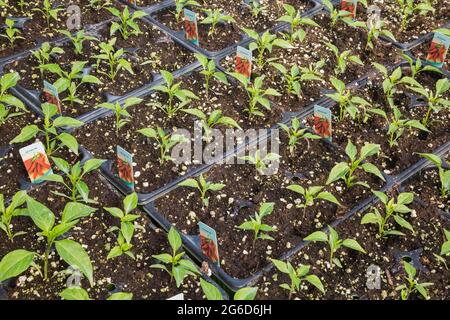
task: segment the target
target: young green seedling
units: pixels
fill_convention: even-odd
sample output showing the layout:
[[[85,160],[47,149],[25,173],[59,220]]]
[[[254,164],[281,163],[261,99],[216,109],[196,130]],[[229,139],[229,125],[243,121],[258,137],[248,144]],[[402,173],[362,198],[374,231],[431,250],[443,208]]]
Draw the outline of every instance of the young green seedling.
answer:
[[[438,262],[443,264],[448,272],[449,269],[447,263],[446,257],[450,256],[450,231],[445,229],[444,228],[444,232],[445,238],[443,245],[442,243],[441,249],[439,254],[433,253],[433,254]]]
[[[349,62],[360,65],[364,65],[359,56],[351,54],[351,50],[347,50],[340,53],[338,47],[331,43],[326,43],[327,47],[332,51],[335,56],[336,60],[336,66],[334,70],[335,75],[338,76],[345,73]]]
[[[306,141],[309,149],[310,145],[309,139],[317,140],[321,140],[321,137],[312,133],[308,132],[308,128],[301,128],[301,124],[299,118],[293,118],[291,121],[291,127],[289,128],[286,124],[280,123],[278,124],[283,131],[285,132],[289,139],[289,143],[288,144],[291,155],[294,155],[298,145],[303,138]]]
[[[276,60],[276,58],[271,58],[265,59],[265,53],[268,52],[269,54],[272,53],[273,47],[279,47],[285,49],[289,48],[292,49],[293,47],[289,42],[283,39],[277,37],[277,35],[271,34],[268,30],[261,35],[260,35],[254,30],[244,28],[243,30],[248,36],[254,40],[254,41],[249,44],[249,50],[254,51],[256,50],[258,53],[256,61],[256,64],[260,70],[268,63],[272,62]]]
[[[309,283],[315,287],[325,295],[325,290],[323,285],[320,279],[316,275],[310,274],[311,267],[308,265],[304,265],[300,264],[296,269],[290,262],[286,262],[279,260],[274,259],[270,259],[278,270],[283,273],[288,275],[290,279],[290,284],[286,283],[281,284],[280,287],[284,289],[289,291],[289,301],[292,297],[292,295],[298,293],[300,290],[300,285],[305,281]]]
[[[177,22],[179,22],[182,16],[184,9],[188,7],[201,7],[201,6],[197,1],[193,0],[175,0],[175,15]]]
[[[68,101],[72,104],[74,103],[83,104],[83,100],[77,97],[77,92],[80,87],[84,84],[94,84],[101,85],[102,83],[97,77],[88,74],[84,74],[83,70],[88,62],[86,61],[76,61],[71,63],[71,69],[69,73],[65,71],[57,64],[48,64],[38,67],[42,70],[46,70],[59,76],[59,78],[54,84],[58,91],[58,93],[62,93],[68,90],[68,96],[61,101]]]
[[[396,41],[395,37],[390,30],[387,29],[384,20],[378,20],[375,24],[371,24],[367,21],[368,22],[358,21],[354,21],[356,22],[350,21],[348,23],[349,25],[356,28],[360,28],[367,32],[366,49],[371,48],[369,49],[374,49],[374,40],[378,40],[380,36],[383,36],[392,40],[392,41]]]
[[[183,135],[173,134],[166,133],[164,130],[159,127],[155,129],[151,128],[147,128],[141,129],[137,131],[146,137],[155,140],[160,150],[160,164],[164,164],[167,161],[173,160],[170,155],[170,152],[177,144],[186,142],[187,138]]]
[[[302,94],[302,82],[311,81],[321,81],[322,79],[313,72],[309,72],[309,69],[305,70],[305,68],[300,69],[297,65],[293,65],[289,71],[286,67],[279,63],[270,63],[275,68],[282,74],[284,82],[286,83],[287,89],[286,87],[287,93],[291,95],[295,94],[299,100]]]
[[[69,191],[69,195],[64,194],[53,190],[51,192],[56,195],[69,199],[73,202],[83,202],[91,204],[95,204],[98,202],[89,198],[89,186],[82,180],[87,174],[96,170],[105,162],[105,160],[97,159],[88,159],[82,166],[79,160],[72,166],[65,160],[61,158],[52,157],[52,159],[55,164],[65,175],[65,177],[61,175],[56,174],[52,174],[42,177],[43,180],[56,182],[61,184]],[[65,178],[70,182],[68,183],[65,182]]]
[[[329,261],[331,268],[335,265],[342,269],[341,261],[334,256],[341,247],[345,247],[365,254],[366,252],[356,240],[352,239],[340,239],[338,234],[336,230],[330,226],[328,226],[329,233],[328,235],[322,231],[318,231],[314,232],[308,236],[304,239],[305,241],[320,242],[325,242],[328,244],[330,251],[330,257]]]
[[[162,263],[158,264],[154,264],[150,266],[152,268],[161,269],[167,272],[171,277],[171,279],[175,279],[176,284],[177,288],[182,284],[184,280],[187,276],[191,276],[196,277],[196,275],[200,274],[197,267],[193,264],[191,260],[184,257],[186,256],[185,252],[179,252],[182,245],[182,241],[179,234],[174,227],[171,227],[168,236],[169,243],[172,250],[171,254],[165,253],[151,256]],[[165,264],[170,265],[167,268]]]
[[[213,77],[214,78],[221,82],[228,85],[228,81],[226,76],[223,72],[217,71],[216,70],[216,65],[214,61],[215,60],[208,60],[204,55],[196,53],[195,56],[200,63],[203,70],[199,72],[205,77],[205,80],[204,87],[206,91],[206,96],[208,100],[209,98],[209,93],[210,81]]]
[[[435,284],[427,282],[423,283],[420,283],[415,279],[417,272],[413,265],[405,261],[402,261],[406,275],[404,278],[408,284],[403,284],[397,287],[396,286],[396,291],[401,291],[401,300],[408,300],[411,294],[418,292],[421,296],[427,300],[430,299],[427,288]]]
[[[155,107],[159,109],[165,113],[171,119],[177,112],[181,110],[190,103],[192,99],[199,99],[192,91],[185,89],[181,89],[182,82],[174,83],[174,79],[173,74],[169,72],[164,70],[160,70],[161,74],[164,80],[165,84],[156,86],[151,89],[167,94],[168,99],[166,103],[155,102],[149,103],[146,105]],[[179,103],[175,103],[175,98],[179,100]]]
[[[89,2],[88,6],[98,11],[102,9],[106,8],[112,5],[112,2],[109,0],[89,0]]]
[[[223,296],[219,289],[215,286],[202,278],[200,278],[200,283],[202,290],[205,295],[207,300],[218,301],[224,300]],[[258,291],[258,287],[247,287],[237,290],[233,297],[233,300],[254,300]]]
[[[410,0],[397,0],[397,2],[400,7],[400,11],[402,18],[401,25],[401,29],[404,30],[407,26],[411,16],[417,12],[421,15],[425,15],[431,12],[435,12],[435,10],[428,0],[422,0],[418,1]]]
[[[242,160],[247,161],[251,164],[255,165],[256,171],[262,175],[265,175],[266,171],[272,163],[277,161],[281,158],[279,154],[273,153],[269,153],[267,154],[263,157],[261,157],[261,152],[260,150],[256,150],[253,156],[252,155],[241,157]]]
[[[248,79],[243,75],[239,73],[234,72],[230,74],[239,81],[242,85],[247,93],[249,100],[249,105],[244,111],[248,113],[251,119],[254,116],[264,117],[264,114],[259,107],[259,105],[263,106],[266,110],[271,110],[271,101],[266,97],[271,96],[282,96],[276,89],[270,88],[265,89],[263,88],[265,76],[261,76],[256,78],[253,82],[249,83]]]
[[[41,67],[49,63],[51,55],[52,56],[65,53],[63,49],[59,47],[55,47],[51,48],[49,42],[44,42],[38,50],[32,51],[32,55],[36,58],[39,64],[38,68],[39,68],[42,77],[44,69]]]
[[[15,217],[26,215],[26,209],[22,208],[22,207],[26,201],[27,196],[26,191],[18,191],[12,198],[11,203],[6,207],[4,198],[3,194],[0,194],[0,212],[1,216],[0,223],[0,229],[4,231],[8,237],[8,239],[12,242],[15,237],[22,235],[27,233],[25,232],[18,232],[14,233],[11,226],[12,224],[12,219]]]
[[[277,21],[289,23],[290,27],[289,36],[289,41],[292,45],[296,41],[303,42],[306,35],[306,31],[301,27],[305,26],[309,26],[320,27],[315,21],[310,18],[306,18],[301,16],[301,10],[296,10],[292,5],[288,4],[283,4],[283,8],[287,14],[277,19]]]
[[[12,144],[25,142],[35,138],[39,134],[43,134],[45,138],[46,155],[50,155],[64,146],[76,154],[78,154],[78,142],[72,135],[67,132],[58,133],[59,129],[64,128],[68,129],[77,128],[85,124],[81,121],[70,117],[61,116],[56,118],[53,117],[59,113],[56,105],[48,103],[44,103],[41,105],[44,116],[44,124],[42,129],[35,125],[26,125],[14,139],[9,142]]]
[[[24,37],[20,36],[21,32],[20,29],[16,28],[15,25],[15,21],[11,19],[6,18],[5,22],[6,26],[5,30],[5,34],[0,34],[1,37],[6,38],[10,42],[10,46],[13,47],[15,42],[20,39],[25,39]]]
[[[29,215],[38,229],[41,230],[38,234],[46,239],[46,248],[43,256],[44,264],[44,279],[48,281],[48,265],[50,253],[54,245],[61,259],[65,261],[69,266],[76,267],[86,276],[92,286],[94,285],[92,264],[88,255],[84,248],[78,243],[72,240],[67,239],[57,240],[63,236],[69,231],[77,225],[81,218],[87,217],[96,211],[96,209],[80,203],[70,202],[66,204],[62,214],[60,223],[55,224],[56,217],[54,213],[44,205],[28,196],[27,201],[27,210]]]
[[[20,79],[19,73],[15,72],[13,73],[7,73],[3,75],[0,79],[0,127],[8,120],[14,117],[21,116],[24,112],[28,112],[23,102],[14,96],[8,93],[8,90],[15,86]],[[15,112],[11,112],[10,107],[14,107],[16,109]]]
[[[236,128],[241,129],[235,120],[230,117],[224,116],[221,110],[216,110],[212,111],[210,115],[208,116],[198,109],[185,109],[181,111],[188,113],[198,118],[201,122],[202,129],[204,130],[204,136],[206,140],[209,140],[213,129],[217,126],[221,125],[227,127],[232,128]]]
[[[348,189],[356,185],[360,185],[370,189],[370,186],[366,182],[358,181],[354,174],[357,169],[360,169],[368,173],[372,174],[384,181],[386,181],[379,169],[374,165],[364,161],[369,157],[379,153],[380,151],[380,145],[368,143],[366,142],[361,149],[358,158],[357,148],[349,139],[345,151],[351,162],[341,162],[335,165],[332,169],[326,183],[328,186],[329,184],[339,180],[344,180]]]
[[[96,64],[94,65],[99,73],[106,75],[112,81],[114,81],[120,70],[125,70],[134,76],[134,73],[130,62],[125,59],[125,52],[123,48],[117,50],[114,48],[117,38],[113,38],[107,42],[103,42],[99,44],[100,50],[100,54],[92,57],[97,60]],[[101,65],[102,63],[107,65],[108,69],[106,72],[102,70]]]
[[[340,10],[334,7],[334,6],[330,0],[322,0],[322,2],[325,7],[329,12],[331,21],[331,26],[333,29],[336,25],[338,21],[342,21],[346,23],[350,23],[352,21],[349,17],[349,13],[348,11]]]
[[[83,53],[83,43],[86,41],[91,41],[98,40],[96,37],[87,35],[85,34],[84,30],[82,30],[78,31],[74,36],[70,31],[66,30],[59,30],[60,33],[65,36],[69,39],[71,40],[73,47],[74,45],[74,50],[75,54],[80,55]]]
[[[98,108],[102,108],[110,110],[114,112],[115,116],[115,127],[116,137],[118,137],[120,129],[127,124],[131,120],[131,116],[128,112],[127,109],[131,106],[139,104],[144,100],[134,97],[132,97],[127,99],[122,106],[119,102],[113,103],[103,103],[95,107]]]
[[[331,77],[331,82],[336,91],[335,93],[326,94],[326,96],[330,98],[334,101],[339,104],[340,111],[339,114],[339,121],[342,121],[347,114],[353,119],[356,119],[358,114],[361,109],[366,109],[370,104],[368,101],[358,96],[353,96],[351,90],[346,88],[345,83],[335,77]]]
[[[314,205],[316,201],[320,200],[324,200],[335,204],[339,206],[341,205],[334,195],[329,192],[323,191],[324,187],[322,186],[314,186],[306,188],[299,185],[293,184],[295,185],[290,185],[286,188],[298,194],[303,196],[305,200],[304,203],[300,203],[295,206],[298,208],[303,208],[303,217],[306,218],[306,208]]]
[[[397,92],[397,86],[402,83],[403,76],[401,67],[396,68],[390,75],[388,69],[384,66],[375,62],[371,64],[383,75],[384,79],[382,85],[384,93],[389,104],[392,108],[394,106],[393,97]]]
[[[433,154],[423,153],[419,153],[420,156],[425,158],[433,163],[438,169],[441,186],[440,190],[441,192],[441,197],[445,199],[447,197],[450,195],[450,169],[448,170],[443,167],[445,163],[444,160]],[[450,165],[449,161],[447,164]]]
[[[250,220],[243,223],[236,228],[248,231],[253,231],[254,235],[253,243],[253,247],[254,247],[258,239],[267,240],[275,240],[270,236],[269,236],[268,232],[275,232],[277,231],[276,227],[271,226],[264,224],[262,220],[267,216],[272,214],[274,207],[274,203],[262,203],[260,207],[259,212],[255,212],[255,217],[250,217]]]
[[[138,20],[142,18],[147,15],[144,11],[139,10],[135,11],[131,14],[127,5],[121,13],[117,8],[111,7],[107,8],[108,11],[120,21],[118,22],[114,21],[111,25],[110,30],[110,36],[114,36],[118,30],[125,41],[132,35],[138,35],[142,33],[138,24]]]
[[[258,0],[249,0],[246,4],[249,8],[251,11],[253,17],[255,18],[259,16],[268,6],[264,5]]]
[[[410,56],[406,54],[402,54],[403,59],[404,59],[408,62],[411,72],[411,78],[415,79],[418,74],[422,72],[433,72],[437,73],[442,74],[442,72],[439,68],[429,65],[423,65],[421,59],[414,59],[410,57]]]
[[[202,205],[204,207],[208,207],[209,203],[209,199],[206,195],[208,191],[212,191],[214,192],[222,190],[225,186],[225,184],[208,182],[204,177],[202,173],[198,178],[198,182],[196,179],[191,178],[184,181],[179,184],[179,186],[186,187],[195,188],[193,189],[198,189],[201,195]]]
[[[36,11],[42,13],[47,23],[47,29],[50,29],[50,25],[51,19],[55,20],[56,22],[58,19],[58,13],[64,9],[60,7],[57,5],[53,5],[50,0],[44,0],[43,3],[43,7],[41,8],[33,8],[32,11]]]
[[[409,86],[409,89],[417,93],[427,100],[428,108],[425,116],[422,120],[422,124],[426,127],[428,127],[431,121],[430,120],[431,113],[437,113],[446,108],[450,108],[450,100],[446,99],[444,95],[450,88],[450,83],[447,78],[443,78],[436,82],[434,91],[425,89],[423,86],[416,81],[413,86]]]
[[[113,216],[120,219],[120,228],[116,226],[111,227],[108,232],[118,231],[117,245],[112,248],[109,253],[107,257],[108,260],[121,256],[122,254],[126,254],[133,259],[135,259],[134,253],[130,250],[133,248],[132,240],[136,227],[133,222],[141,216],[137,214],[131,214],[137,207],[138,202],[138,198],[136,193],[132,193],[124,198],[123,203],[123,210],[119,208],[113,207],[105,207],[104,209],[108,212]]]
[[[236,23],[235,19],[232,16],[223,14],[220,9],[215,9],[213,10],[209,9],[205,9],[207,10],[203,10],[206,15],[204,19],[200,21],[200,24],[205,24],[210,25],[210,30],[209,28],[208,36],[210,36],[214,35],[216,28],[217,24],[223,24],[228,23],[228,24],[232,23]]]
[[[378,233],[377,238],[384,238],[392,235],[405,236],[405,234],[393,228],[387,229],[387,225],[392,224],[390,223],[391,217],[400,226],[414,233],[414,230],[411,224],[400,215],[403,214],[410,213],[412,210],[406,206],[413,202],[414,196],[412,193],[400,193],[397,198],[397,203],[394,197],[390,199],[385,193],[378,191],[373,191],[376,197],[383,203],[385,213],[384,217],[375,206],[372,211],[364,215],[361,220],[361,224],[374,224],[378,225]]]

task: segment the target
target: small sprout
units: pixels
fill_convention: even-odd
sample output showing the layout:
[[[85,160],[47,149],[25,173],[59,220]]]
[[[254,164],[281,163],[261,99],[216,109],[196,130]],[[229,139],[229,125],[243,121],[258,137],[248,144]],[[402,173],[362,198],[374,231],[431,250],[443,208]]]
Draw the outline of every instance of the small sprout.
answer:
[[[131,14],[127,6],[126,5],[122,13],[119,9],[112,7],[106,9],[119,20],[119,22],[114,21],[111,25],[110,30],[110,36],[114,36],[118,30],[125,41],[132,35],[138,35],[142,33],[140,29],[137,21],[147,15],[144,11],[135,11]]]
[[[58,14],[59,12],[64,10],[64,9],[56,5],[56,6],[53,5],[50,0],[44,0],[42,9],[40,8],[33,8],[32,11],[36,11],[42,13],[47,23],[47,29],[50,29],[50,25],[51,19],[55,20],[56,22],[58,19]]]
[[[74,50],[75,54],[80,55],[83,53],[83,43],[86,41],[91,41],[98,40],[96,37],[87,35],[84,33],[84,29],[79,31],[73,36],[71,32],[67,30],[60,30],[59,32],[66,37],[71,40],[73,47],[74,45]]]
[[[418,292],[421,296],[427,300],[430,299],[427,288],[434,285],[433,283],[418,283],[415,279],[417,271],[412,264],[405,261],[402,261],[406,276],[404,277],[407,283],[408,284],[403,284],[397,287],[396,286],[396,291],[401,291],[401,300],[408,300],[411,294]]]
[[[40,71],[42,77],[44,69],[43,66],[49,63],[50,59],[50,57],[56,55],[65,53],[63,49],[59,47],[55,47],[51,48],[49,42],[44,42],[39,49],[32,51],[32,55],[38,60],[39,65],[38,67]]]
[[[294,155],[298,145],[302,139],[306,140],[309,149],[310,146],[309,139],[317,140],[321,140],[321,137],[308,131],[308,128],[301,128],[301,124],[299,118],[293,118],[291,121],[291,125],[290,129],[286,124],[279,123],[280,128],[286,133],[289,139],[289,148],[291,155]]]
[[[262,175],[264,175],[269,167],[272,163],[277,161],[281,158],[278,154],[274,153],[269,153],[267,154],[263,157],[261,157],[261,152],[260,150],[256,150],[253,156],[249,155],[250,156],[246,156],[239,158],[245,161],[249,161],[251,164],[255,165],[257,171]]]
[[[320,27],[315,21],[310,18],[306,18],[301,16],[301,11],[295,9],[292,5],[288,4],[283,4],[283,8],[287,14],[277,19],[277,21],[289,23],[290,27],[289,36],[289,41],[292,45],[296,41],[303,42],[306,35],[306,31],[301,26],[309,26]]]
[[[181,110],[196,117],[201,121],[201,125],[205,133],[206,140],[209,140],[212,131],[216,126],[221,125],[232,128],[236,128],[241,129],[235,120],[230,117],[224,116],[221,110],[216,110],[212,111],[210,115],[208,116],[198,109],[185,109]]]
[[[5,205],[5,200],[3,194],[0,194],[0,229],[4,231],[8,237],[8,239],[12,242],[15,237],[26,234],[26,232],[18,232],[14,233],[11,227],[13,217],[25,216],[27,212],[25,208],[21,207],[26,203],[27,194],[26,191],[18,191],[12,198],[12,199],[8,206]]]
[[[175,16],[178,23],[180,20],[184,9],[188,7],[199,7],[201,6],[197,1],[193,0],[175,0]]]
[[[100,50],[100,54],[92,57],[97,60],[96,64],[94,65],[99,73],[106,75],[112,81],[114,81],[119,71],[124,70],[128,71],[130,74],[134,75],[130,62],[125,59],[125,52],[123,48],[116,50],[115,48],[116,38],[113,38],[107,42],[103,42],[99,44]],[[107,65],[108,71],[106,72],[101,69],[101,64],[102,62]]]
[[[273,212],[274,207],[274,203],[262,203],[260,207],[259,213],[257,212],[255,213],[255,217],[250,217],[250,221],[247,221],[238,226],[237,228],[242,230],[253,231],[254,235],[253,246],[255,246],[257,239],[269,240],[273,240],[275,239],[268,235],[268,232],[274,232],[277,230],[276,228],[263,223],[263,218],[269,215]]]
[[[208,207],[209,203],[209,199],[206,195],[208,191],[212,191],[214,192],[222,190],[225,186],[225,184],[208,182],[204,177],[202,173],[198,179],[198,181],[192,178],[190,178],[180,183],[179,186],[186,187],[194,188],[199,190],[201,195],[202,205],[204,207]]]
[[[420,156],[425,158],[433,163],[438,169],[439,173],[439,177],[441,185],[441,197],[444,199],[450,195],[450,169],[448,170],[444,168],[444,164],[445,164],[444,160],[442,160],[437,156],[433,154],[421,153],[419,153]],[[446,165],[450,165],[449,161]]]
[[[28,111],[25,106],[23,102],[12,95],[8,93],[8,90],[15,86],[20,79],[19,73],[15,72],[13,73],[7,73],[0,77],[0,127],[7,122],[6,121],[10,119],[21,115]],[[14,107],[16,112],[11,112],[10,107]]]
[[[200,75],[201,73],[205,78],[205,80],[204,87],[206,91],[206,96],[208,100],[209,98],[209,87],[210,81],[213,77],[214,78],[221,82],[228,85],[228,81],[226,76],[223,72],[217,71],[216,70],[216,65],[214,61],[215,60],[208,60],[204,55],[196,53],[195,56],[200,63],[202,67],[202,71],[200,71]]]
[[[5,34],[0,34],[0,36],[9,40],[11,47],[13,47],[15,42],[20,39],[25,39],[24,37],[20,36],[21,32],[18,28],[15,28],[15,21],[11,19],[7,18],[6,17],[5,25],[6,23]]]
[[[329,192],[323,191],[324,187],[322,186],[314,186],[306,188],[299,185],[293,184],[295,185],[288,185],[287,189],[296,193],[303,196],[305,200],[304,203],[296,204],[297,208],[303,208],[303,217],[306,218],[306,208],[314,205],[317,200],[324,200],[335,204],[339,206],[341,205],[334,195]]]
[[[331,50],[334,54],[337,62],[334,71],[335,75],[338,76],[345,73],[349,62],[360,65],[364,65],[359,56],[351,54],[351,50],[347,50],[340,53],[338,48],[333,44],[331,43],[326,43],[327,47],[331,49]]]
[[[220,9],[210,10],[212,9],[208,9],[203,11],[206,15],[206,17],[199,23],[204,24],[206,24],[211,25],[208,33],[208,37],[214,35],[216,28],[217,24],[226,23],[236,23],[235,19],[232,17],[228,15],[223,14]]]

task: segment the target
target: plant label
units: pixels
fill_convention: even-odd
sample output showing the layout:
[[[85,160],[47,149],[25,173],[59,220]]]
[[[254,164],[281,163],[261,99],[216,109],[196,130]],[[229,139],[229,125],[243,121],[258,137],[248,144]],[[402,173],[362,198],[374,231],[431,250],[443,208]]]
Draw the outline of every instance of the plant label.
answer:
[[[430,46],[426,60],[430,64],[438,68],[442,68],[450,45],[450,37],[440,33],[436,32]]]
[[[325,139],[329,140],[331,143],[332,139],[332,114],[330,109],[317,105],[315,105],[314,108],[314,131],[319,135]]]
[[[42,178],[53,173],[50,163],[46,154],[45,148],[42,142],[37,142],[20,149],[19,152],[21,156],[23,162],[30,178],[31,182],[36,184],[42,182]]]
[[[201,249],[203,254],[208,257],[211,261],[215,263],[219,263],[218,244],[216,231],[212,228],[201,222],[198,223],[199,226],[200,240]]]
[[[134,186],[135,182],[134,180],[133,165],[132,167],[133,159],[132,154],[131,154],[121,147],[117,145],[117,155],[118,167],[119,177],[130,189],[134,190]]]
[[[240,46],[238,46],[237,49],[235,61],[235,72],[236,72],[244,76],[250,81],[251,76],[252,64],[252,51]]]
[[[197,14],[194,12],[190,10],[186,9],[184,9],[184,25],[186,37],[187,40],[192,43],[198,46],[199,46],[199,40],[197,22]]]
[[[62,113],[61,108],[61,102],[59,96],[58,91],[56,87],[50,83],[44,80],[44,90],[43,92],[44,96],[44,100],[49,103],[56,105],[59,113],[61,114]]]
[[[172,297],[167,299],[168,300],[186,300],[184,299],[184,295],[185,294],[181,293],[179,294],[178,294]]]
[[[351,16],[353,19],[356,18],[357,5],[358,1],[359,0],[342,0],[341,3],[341,10],[350,12],[352,14],[348,15]]]

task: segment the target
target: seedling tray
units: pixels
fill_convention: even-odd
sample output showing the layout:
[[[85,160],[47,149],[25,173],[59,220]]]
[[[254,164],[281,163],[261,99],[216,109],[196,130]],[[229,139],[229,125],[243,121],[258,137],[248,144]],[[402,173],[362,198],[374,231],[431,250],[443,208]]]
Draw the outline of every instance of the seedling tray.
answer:
[[[140,6],[136,4],[135,4],[133,0],[117,0],[120,2],[136,10],[149,11],[157,10],[159,8],[163,6],[168,3],[173,3],[173,0],[165,0],[155,1],[155,3],[151,5],[145,6]]]
[[[185,46],[194,52],[199,53],[204,55],[210,59],[218,59],[225,56],[234,50],[238,46],[244,46],[252,40],[250,38],[244,34],[240,34],[242,40],[237,43],[231,45],[218,51],[209,51],[205,49],[200,46],[197,46],[186,40],[184,35],[184,31],[175,31],[159,21],[157,19],[155,16],[158,12],[168,9],[174,5],[174,1],[169,1],[156,8],[146,11],[150,14],[146,18],[149,20],[159,28],[171,36],[172,38],[185,43]],[[314,0],[309,0],[313,5],[313,7],[302,14],[303,17],[307,17],[311,16],[322,9],[322,5],[318,1]],[[281,23],[276,25],[269,29],[271,32],[275,32],[282,26],[286,25],[286,23]],[[201,38],[200,41],[201,44]]]

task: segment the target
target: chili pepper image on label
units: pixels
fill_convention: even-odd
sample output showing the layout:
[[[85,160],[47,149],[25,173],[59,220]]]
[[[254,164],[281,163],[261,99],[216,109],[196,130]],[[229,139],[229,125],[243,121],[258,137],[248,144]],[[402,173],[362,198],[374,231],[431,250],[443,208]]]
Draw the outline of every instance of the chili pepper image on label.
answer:
[[[32,183],[38,183],[42,182],[42,177],[53,173],[51,165],[45,152],[45,148],[41,142],[38,142],[23,148],[19,150],[22,160],[27,171],[30,179]]]

